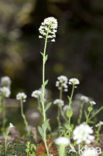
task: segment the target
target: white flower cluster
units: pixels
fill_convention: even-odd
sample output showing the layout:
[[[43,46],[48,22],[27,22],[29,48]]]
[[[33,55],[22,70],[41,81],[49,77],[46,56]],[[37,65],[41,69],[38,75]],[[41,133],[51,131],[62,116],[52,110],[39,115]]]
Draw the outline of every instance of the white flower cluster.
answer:
[[[68,82],[68,78],[66,76],[62,75],[58,77],[56,83],[56,88],[57,86],[60,91],[63,87],[63,89],[66,93],[68,90],[68,84],[67,86]]]
[[[90,126],[85,123],[84,123],[82,124],[81,124],[74,129],[73,134],[73,139],[76,140],[77,144],[84,142],[87,144],[89,144],[94,140],[94,136],[90,135],[93,134],[93,130]]]
[[[89,148],[87,149],[82,152],[82,156],[98,156],[100,154],[98,154],[96,149],[94,148]]]
[[[48,34],[48,40],[49,38],[51,42],[55,42],[56,35],[58,24],[57,19],[56,19],[53,17],[47,17],[49,18],[45,18],[43,22],[42,22],[40,27],[39,30],[40,33],[39,38],[46,38],[47,32]]]
[[[70,106],[69,105],[65,105],[63,108],[63,112],[67,112],[70,108]]]
[[[63,106],[64,105],[64,101],[60,99],[55,99],[57,100],[54,100],[53,104],[57,104]]]
[[[97,127],[102,126],[103,125],[103,121],[99,121],[98,125],[97,123],[96,126]]]
[[[80,83],[80,81],[76,78],[73,78],[69,79],[69,84],[71,85],[75,84],[73,85],[79,85]]]
[[[16,99],[19,100],[21,100],[22,99],[24,103],[26,100],[27,96],[24,92],[20,92],[22,93],[18,93],[16,96]]]
[[[70,140],[68,138],[64,137],[59,137],[55,140],[55,144],[59,145],[63,145],[68,146],[70,144]]]
[[[36,90],[32,92],[31,97],[36,98],[37,98],[37,99],[41,97],[42,93],[41,90]]]
[[[0,83],[2,87],[6,87],[10,88],[11,84],[11,81],[10,77],[6,76],[4,76],[3,78],[2,76]]]
[[[96,103],[97,102],[93,101],[88,102],[92,105],[96,105]]]
[[[80,97],[80,99],[81,101],[87,103],[89,102],[89,98],[87,96],[83,95]]]
[[[6,98],[10,97],[11,92],[9,88],[5,87],[1,87],[3,88],[0,88],[0,95],[6,97]]]
[[[81,95],[80,98],[81,101],[85,103],[88,103],[92,105],[96,105],[96,102],[92,100],[88,97],[84,95]]]
[[[12,128],[15,126],[11,123],[9,123],[9,127]]]

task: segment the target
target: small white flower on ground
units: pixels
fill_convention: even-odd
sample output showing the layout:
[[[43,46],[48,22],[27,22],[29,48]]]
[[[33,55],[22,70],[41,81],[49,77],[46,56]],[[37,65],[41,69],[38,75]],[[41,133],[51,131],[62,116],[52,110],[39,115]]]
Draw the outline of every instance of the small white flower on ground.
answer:
[[[11,92],[9,88],[5,87],[1,87],[3,88],[0,88],[0,95],[1,95],[7,98],[10,97]]]
[[[42,94],[43,93],[39,90],[36,90],[32,92],[31,96],[35,98],[40,98],[40,97]]]
[[[64,105],[64,101],[60,99],[55,99],[57,100],[54,100],[53,104],[57,104],[63,106]]]
[[[103,121],[100,121],[97,125],[96,123],[96,127],[98,127],[103,125]]]
[[[26,101],[27,95],[23,92],[21,92],[17,94],[16,97],[17,100],[21,100],[22,99],[24,103]]]
[[[97,102],[93,101],[88,102],[92,105],[96,105],[96,103]]]
[[[63,145],[68,146],[70,144],[70,140],[68,138],[64,137],[59,137],[55,140],[55,144],[59,145]]]
[[[85,123],[84,123],[82,124],[81,124],[74,129],[73,134],[73,138],[77,143],[78,144],[84,142],[87,144],[89,144],[94,141],[94,139],[95,137],[90,134],[93,134],[93,130],[90,126]]]
[[[48,34],[48,38],[51,42],[55,42],[56,34],[58,26],[58,24],[57,19],[56,19],[53,17],[47,17],[49,18],[45,18],[43,22],[42,21],[41,25],[39,29],[39,34],[40,32],[39,38],[46,38],[47,32]]]
[[[66,76],[62,75],[58,77],[56,82],[56,86],[59,90],[63,89],[66,93],[68,90],[68,78]]]
[[[14,126],[11,122],[9,125],[10,128],[13,128]]]
[[[5,76],[1,78],[1,86],[5,87],[3,86],[8,87],[10,88],[11,84],[11,80],[10,77],[6,76]]]
[[[86,96],[82,95],[80,98],[81,101],[87,103],[89,102],[89,98]]]
[[[82,156],[98,156],[100,154],[98,154],[96,149],[94,148],[89,148],[87,149],[82,152]]]
[[[71,85],[75,84],[73,85],[79,85],[80,83],[80,81],[76,78],[73,78],[69,79],[69,84]]]

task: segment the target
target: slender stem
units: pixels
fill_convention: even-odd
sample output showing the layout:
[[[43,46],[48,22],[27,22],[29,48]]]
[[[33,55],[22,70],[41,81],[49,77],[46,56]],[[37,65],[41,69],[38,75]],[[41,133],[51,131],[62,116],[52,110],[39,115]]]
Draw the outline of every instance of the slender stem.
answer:
[[[89,116],[90,118],[90,113],[92,112],[89,112],[86,119],[86,123],[87,125],[90,120]]]
[[[69,108],[71,106],[73,97],[75,86],[75,85],[74,83],[72,87],[71,96],[67,99],[69,99]],[[71,126],[71,115],[69,118],[69,126]],[[69,139],[71,136],[71,131],[69,129]]]
[[[101,107],[99,108],[101,109],[99,109],[94,113],[93,114],[90,118],[90,120],[96,116],[99,112],[103,110],[103,106]]]
[[[60,96],[58,97],[62,100],[63,88],[64,87],[61,87],[60,92]]]
[[[42,102],[41,100],[42,107],[43,119],[44,124],[46,120],[45,104],[45,71],[46,57],[47,43],[48,38],[49,28],[48,29],[47,34],[45,40],[44,48],[43,55],[43,60],[42,73]],[[47,141],[46,130],[46,129],[43,130],[44,134],[43,137],[44,135],[44,140],[43,138],[45,146],[47,153],[48,156],[49,156],[49,152],[47,144],[47,143],[46,139]]]
[[[82,117],[84,105],[84,101],[81,105],[79,118],[78,120],[78,124],[80,124]]]
[[[71,104],[72,102],[74,92],[75,84],[73,84],[71,95],[70,100],[71,98]]]
[[[2,128],[2,132],[4,132],[6,123],[6,103],[4,97],[2,98],[3,106],[3,119]]]
[[[6,156],[7,150],[7,146],[8,146],[7,142],[7,138],[10,131],[10,127],[8,127],[7,131],[4,135],[4,139],[5,147],[5,156]]]
[[[96,144],[98,144],[100,139],[100,134],[101,126],[99,126],[96,132]]]
[[[24,123],[27,129],[28,123],[25,116],[23,109],[23,99],[21,97],[21,115],[24,121]]]
[[[45,108],[45,102],[44,104],[45,100],[45,62],[46,64],[45,59],[47,46],[48,33],[47,33],[45,41],[44,49],[43,56],[43,62],[42,75],[42,103],[43,115],[43,119],[44,123],[46,119]]]
[[[41,114],[41,107],[40,102],[40,98],[37,99],[38,105],[38,109],[40,112]]]
[[[58,113],[57,117],[58,125],[58,129],[61,125],[60,118],[60,108],[58,106]]]

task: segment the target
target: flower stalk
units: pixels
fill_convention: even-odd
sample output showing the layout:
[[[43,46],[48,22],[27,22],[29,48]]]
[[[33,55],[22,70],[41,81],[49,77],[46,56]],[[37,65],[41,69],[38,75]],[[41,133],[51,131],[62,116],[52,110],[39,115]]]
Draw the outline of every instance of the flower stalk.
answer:
[[[25,127],[27,128],[28,127],[28,123],[26,119],[26,117],[23,110],[23,98],[21,98],[21,103],[20,101],[21,105],[21,115],[24,121]]]

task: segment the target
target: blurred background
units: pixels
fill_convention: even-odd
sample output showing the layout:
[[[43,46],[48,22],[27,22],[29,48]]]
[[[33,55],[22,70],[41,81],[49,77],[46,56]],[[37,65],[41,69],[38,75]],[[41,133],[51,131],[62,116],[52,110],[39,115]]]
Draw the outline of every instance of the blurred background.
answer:
[[[57,88],[55,87],[55,83],[57,76],[62,75],[66,75],[68,78],[75,77],[79,79],[81,83],[76,92],[84,94],[93,98],[98,104],[97,107],[103,104],[102,93],[103,95],[103,0],[40,0],[0,0],[0,77],[7,75],[11,77],[12,81],[12,93],[11,97],[15,98],[16,93],[20,91],[25,91],[28,95],[29,99],[32,91],[40,88],[41,84],[41,78],[42,58],[39,51],[42,51],[44,42],[38,38],[39,33],[38,29],[43,19],[49,16],[53,16],[58,19],[59,25],[56,42],[48,44],[48,49],[49,59],[47,63],[46,72],[46,76],[49,81],[48,87],[51,91],[53,98],[57,98],[58,92]]]

